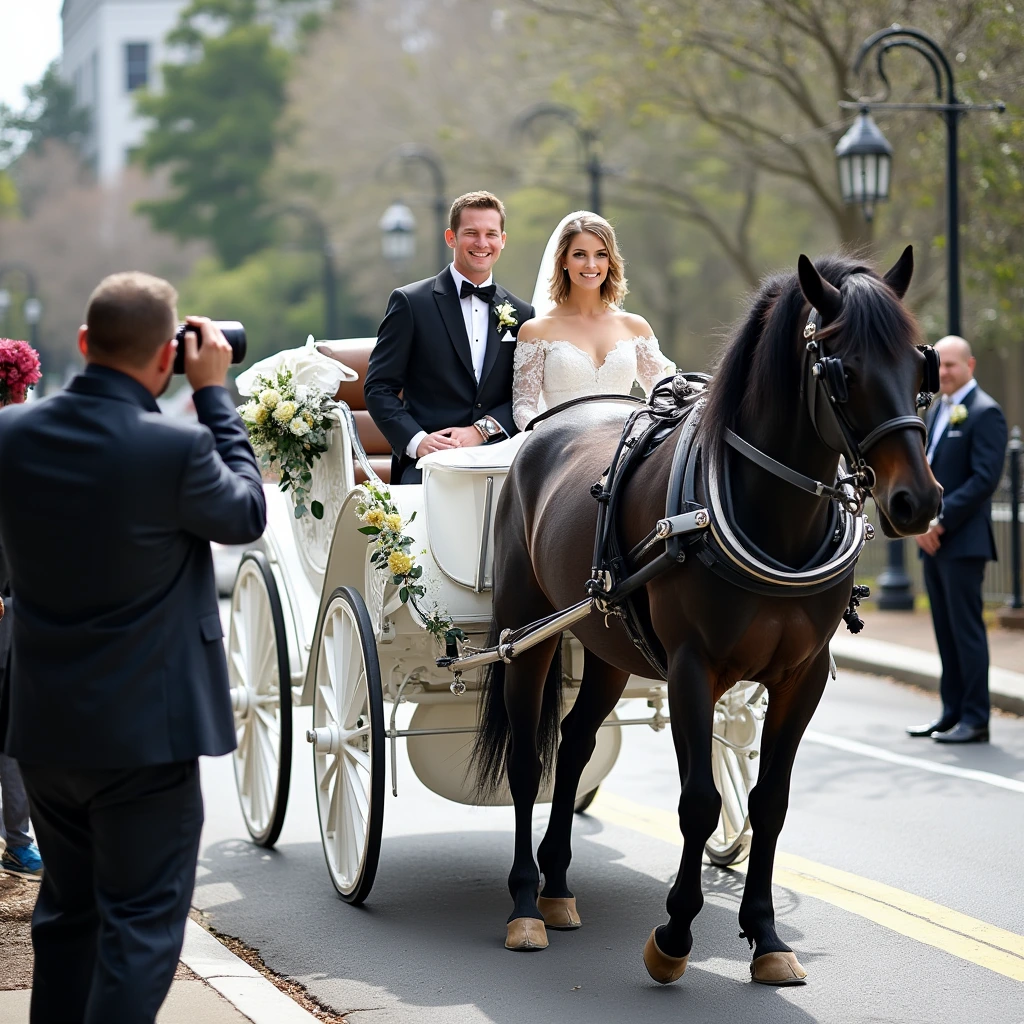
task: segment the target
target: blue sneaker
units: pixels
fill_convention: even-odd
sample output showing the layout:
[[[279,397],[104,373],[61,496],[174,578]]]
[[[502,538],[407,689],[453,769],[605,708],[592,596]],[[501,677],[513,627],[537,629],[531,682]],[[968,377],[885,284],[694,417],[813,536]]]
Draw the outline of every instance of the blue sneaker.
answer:
[[[35,843],[31,843],[26,846],[16,847],[8,846],[0,859],[0,869],[12,874],[16,874],[35,879],[41,879],[44,872],[42,859]]]

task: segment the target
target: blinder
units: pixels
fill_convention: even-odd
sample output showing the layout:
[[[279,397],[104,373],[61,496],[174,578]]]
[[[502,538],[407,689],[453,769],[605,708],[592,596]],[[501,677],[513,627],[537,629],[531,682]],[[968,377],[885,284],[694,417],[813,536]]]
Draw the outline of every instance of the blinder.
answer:
[[[934,395],[940,390],[940,359],[936,350],[931,345],[920,345],[916,347],[923,353],[925,360],[925,368],[923,379],[922,392],[918,395],[917,402],[918,408],[926,409],[930,405]]]
[[[875,484],[875,476],[866,459],[866,453],[886,435],[904,429],[914,429],[926,436],[927,428],[919,416],[911,415],[894,417],[881,423],[858,442],[842,408],[850,399],[842,358],[826,355],[816,335],[823,322],[817,310],[812,307],[804,332],[806,343],[804,387],[810,419],[821,441],[828,447],[844,456],[851,474],[848,480],[854,487],[860,506]],[[916,408],[927,408],[938,388],[938,355],[931,346],[918,346],[926,359],[922,390],[916,397]]]

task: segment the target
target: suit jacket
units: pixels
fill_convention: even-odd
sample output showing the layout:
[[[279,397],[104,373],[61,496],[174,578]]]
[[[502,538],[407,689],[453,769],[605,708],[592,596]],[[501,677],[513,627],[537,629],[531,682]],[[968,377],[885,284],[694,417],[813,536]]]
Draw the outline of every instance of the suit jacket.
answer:
[[[1008,437],[1006,421],[999,405],[978,386],[967,395],[962,403],[968,411],[967,419],[956,425],[948,424],[933,453],[931,470],[944,489],[940,519],[945,531],[935,558],[979,557],[995,561],[997,556],[991,522],[991,499],[1002,474]],[[929,414],[929,440],[938,409],[937,405]]]
[[[410,440],[420,429],[429,432],[453,426],[467,426],[486,415],[494,417],[510,434],[517,432],[512,416],[512,388],[514,341],[500,341],[496,317],[492,314],[481,380],[476,380],[459,295],[449,267],[436,276],[393,291],[371,355],[364,385],[365,404],[376,424],[393,448],[392,480],[399,481],[401,472],[413,461],[404,452]],[[509,300],[516,309],[518,325],[534,316],[533,307],[497,285],[494,306]],[[518,332],[518,326],[511,328],[513,338]]]
[[[0,622],[0,753],[4,752],[4,740],[8,718],[7,683],[7,673],[10,650],[10,640],[13,621],[13,601],[10,591],[10,579],[2,544],[0,544],[0,596],[4,601],[5,613]]]
[[[0,535],[18,604],[14,620],[6,752],[25,762],[103,769],[120,769],[187,760],[232,751],[235,737],[209,540],[235,545],[257,540],[265,527],[265,503],[260,474],[244,427],[223,387],[203,388],[193,396],[200,424],[175,422],[161,416],[152,395],[129,376],[92,364],[62,392],[39,402],[0,410]]]

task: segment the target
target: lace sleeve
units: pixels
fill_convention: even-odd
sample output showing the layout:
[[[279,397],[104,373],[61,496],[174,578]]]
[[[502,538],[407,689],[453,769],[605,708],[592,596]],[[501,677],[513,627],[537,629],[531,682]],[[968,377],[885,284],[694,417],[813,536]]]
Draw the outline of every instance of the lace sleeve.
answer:
[[[656,337],[652,336],[638,340],[636,345],[637,379],[643,388],[646,395],[649,396],[655,384],[660,380],[674,373],[676,368],[673,362],[665,357],[661,351]]]
[[[543,342],[522,342],[517,343],[514,354],[513,375],[513,418],[517,427],[521,430],[541,411],[541,396],[543,387],[546,347]]]

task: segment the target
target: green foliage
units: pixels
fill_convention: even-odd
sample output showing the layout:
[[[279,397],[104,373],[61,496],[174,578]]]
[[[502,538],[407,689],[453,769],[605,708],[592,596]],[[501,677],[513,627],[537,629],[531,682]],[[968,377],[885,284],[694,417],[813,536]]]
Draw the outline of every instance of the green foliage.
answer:
[[[256,20],[259,6],[254,0],[195,0],[183,11],[178,26],[169,36],[169,42],[189,48],[191,59],[183,64],[163,66],[163,92],[142,92],[138,98],[138,111],[155,122],[135,156],[147,169],[169,168],[173,196],[139,204],[156,229],[171,232],[180,239],[209,238],[225,267],[235,267],[271,241],[273,226],[263,177],[283,136],[280,124],[290,59],[286,50],[274,41],[272,27]]]
[[[199,261],[190,277],[180,285],[179,311],[183,314],[194,313],[220,319],[238,319],[246,326],[249,364],[280,350],[301,346],[310,332],[322,338],[324,317],[320,258],[317,254],[269,248],[252,255],[235,268],[225,268],[214,258]],[[365,336],[374,333],[375,323],[356,312],[345,294],[343,282],[338,282],[339,332],[341,337]]]
[[[79,150],[89,133],[90,119],[88,110],[75,106],[74,89],[60,78],[58,61],[49,65],[38,83],[24,87],[26,104],[20,114],[0,103],[0,162],[15,155],[23,148],[38,154],[46,141],[53,139],[66,143]]]

